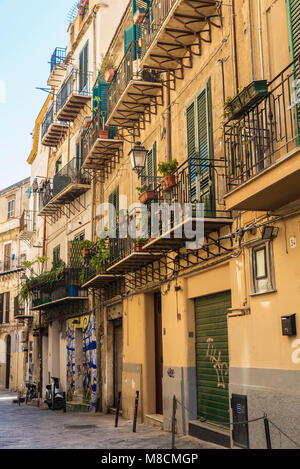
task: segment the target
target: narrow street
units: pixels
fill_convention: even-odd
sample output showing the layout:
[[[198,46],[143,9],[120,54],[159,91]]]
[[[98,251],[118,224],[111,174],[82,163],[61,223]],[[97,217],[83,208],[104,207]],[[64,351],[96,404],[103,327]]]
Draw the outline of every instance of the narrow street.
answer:
[[[148,425],[138,425],[136,435],[132,431],[132,422],[120,418],[118,429],[114,428],[114,416],[110,415],[96,414],[52,412],[45,408],[39,408],[23,404],[20,407],[12,402],[16,396],[12,394],[0,393],[0,449],[171,449],[171,435]],[[191,437],[176,438],[176,449],[223,449],[215,445],[197,440]]]

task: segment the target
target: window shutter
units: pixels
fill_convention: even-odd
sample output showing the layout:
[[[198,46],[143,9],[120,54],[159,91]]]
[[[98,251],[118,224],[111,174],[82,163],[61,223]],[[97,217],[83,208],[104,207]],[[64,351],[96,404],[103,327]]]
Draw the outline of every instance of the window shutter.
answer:
[[[289,0],[290,17],[291,23],[292,44],[292,48],[293,56],[295,59],[300,53],[300,5],[299,0]]]
[[[4,317],[3,319],[4,307],[4,294],[0,294],[0,324],[3,324],[3,321]]]
[[[4,270],[6,271],[10,270],[11,266],[11,244],[8,244],[4,246]]]
[[[7,325],[10,321],[10,292],[7,292],[5,295],[5,323],[7,323]]]
[[[150,184],[152,188],[155,188],[157,184],[156,178],[157,174],[157,146],[156,142],[155,142],[152,147],[149,151],[146,158],[145,168],[143,170],[141,174],[141,184]]]
[[[99,109],[99,105],[98,98],[100,98],[99,93],[99,86],[95,86],[93,89],[93,117]]]
[[[196,152],[196,143],[195,122],[195,106],[194,101],[187,109],[187,114],[186,112],[187,120],[187,147],[188,157],[194,157]]]
[[[132,42],[136,40],[136,26],[134,25],[124,31],[124,51],[125,55]]]
[[[79,92],[83,92],[88,83],[88,42],[84,47],[79,56]]]

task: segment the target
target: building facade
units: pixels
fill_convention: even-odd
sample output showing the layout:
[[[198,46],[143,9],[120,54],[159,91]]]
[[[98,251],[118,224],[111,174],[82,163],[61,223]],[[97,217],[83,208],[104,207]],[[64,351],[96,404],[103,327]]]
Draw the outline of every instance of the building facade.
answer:
[[[47,270],[54,281],[50,293],[48,281],[31,282],[32,308],[47,325],[47,335],[42,341],[43,390],[51,375],[60,377],[62,388],[67,392],[69,408],[95,408],[110,412],[121,401],[123,417],[132,419],[138,392],[140,421],[158,425],[170,432],[175,395],[177,431],[224,444],[255,448],[265,448],[263,414],[293,438],[299,431],[300,398],[299,393],[298,277],[299,221],[299,91],[299,12],[295,1],[267,0],[231,2],[176,0],[131,1],[102,9],[97,2],[86,2],[69,28],[69,44],[66,50],[57,49],[53,56],[48,85],[54,88],[41,126],[40,149],[45,170],[33,188],[39,200],[38,214],[45,220],[42,245]],[[292,445],[273,428],[271,434],[273,447]],[[258,422],[232,426],[232,422],[258,418]],[[100,23],[111,26],[112,8],[116,14],[114,28],[101,28]]]
[[[29,320],[28,316],[29,312],[24,310],[18,299],[19,289],[23,270],[22,263],[28,259],[29,249],[25,239],[28,226],[29,198],[30,180],[25,179],[1,191],[0,196],[1,213],[0,230],[0,245],[1,259],[0,282],[0,390],[20,390],[24,382],[33,371],[33,343],[29,340],[28,333]]]

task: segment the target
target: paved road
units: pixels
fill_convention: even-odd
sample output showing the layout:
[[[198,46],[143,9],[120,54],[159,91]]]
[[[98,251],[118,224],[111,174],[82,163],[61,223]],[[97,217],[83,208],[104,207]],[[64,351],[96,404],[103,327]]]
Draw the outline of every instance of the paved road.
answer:
[[[114,417],[110,415],[96,414],[52,412],[45,408],[38,408],[30,406],[13,404],[14,395],[0,393],[0,449],[171,449],[171,435],[148,425],[138,425],[136,435],[132,431],[132,422],[123,419],[119,420],[119,428],[114,429]],[[222,449],[215,445],[197,440],[191,437],[176,438],[176,449]]]

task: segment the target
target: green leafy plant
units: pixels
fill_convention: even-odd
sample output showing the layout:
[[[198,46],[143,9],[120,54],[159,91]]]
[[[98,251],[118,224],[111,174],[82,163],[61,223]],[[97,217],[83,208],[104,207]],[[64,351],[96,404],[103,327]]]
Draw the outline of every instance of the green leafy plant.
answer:
[[[83,249],[90,250],[93,246],[94,243],[92,241],[86,240],[81,240],[79,244],[80,245],[80,249],[83,250]]]
[[[151,190],[151,188],[152,188],[150,184],[143,184],[142,186],[138,187],[136,187],[137,192],[141,195],[142,194],[147,191]]]
[[[101,238],[99,238],[97,242],[97,251],[95,255],[91,258],[90,264],[94,271],[98,273],[102,272],[102,271],[106,270],[109,264],[109,250],[106,243],[105,239]]]
[[[179,165],[178,161],[175,159],[171,162],[160,162],[158,165],[158,170],[161,175],[165,177],[174,174],[177,169]]]

